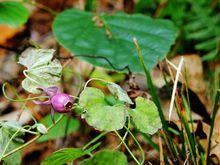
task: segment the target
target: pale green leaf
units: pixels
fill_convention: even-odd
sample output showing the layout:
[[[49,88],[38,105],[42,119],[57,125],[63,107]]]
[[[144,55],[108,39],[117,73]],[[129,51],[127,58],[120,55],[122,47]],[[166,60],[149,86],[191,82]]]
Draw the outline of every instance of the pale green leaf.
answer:
[[[123,104],[117,104],[113,106],[106,105],[100,104],[96,104],[88,109],[87,112],[84,117],[85,117],[85,119],[89,125],[100,131],[113,131],[122,129],[126,121],[126,115],[127,117],[126,108]]]
[[[2,155],[3,151],[4,151],[6,146],[10,139],[21,127],[18,123],[14,122],[9,122],[11,123],[1,123],[0,130],[0,158]],[[21,151],[18,151],[7,157],[3,159],[3,164],[7,165],[11,165],[11,164],[15,165],[19,165],[21,161],[22,156]],[[20,146],[22,143],[19,141],[23,141],[18,137],[21,135],[23,135],[23,133],[18,132],[11,142],[9,144],[6,150],[5,154]]]
[[[44,142],[50,140],[56,139],[57,138],[61,138],[65,136],[65,130],[67,122],[67,116],[64,116],[62,120],[58,123],[51,129],[49,131],[47,134],[41,136],[38,140],[38,142]],[[80,124],[78,120],[73,118],[71,118],[69,125],[68,132],[67,130],[67,135],[68,135],[78,130],[80,126]],[[46,117],[39,121],[43,124],[47,127],[51,125],[52,124],[51,115],[47,115]],[[59,114],[55,114],[55,118],[56,120],[59,116]]]
[[[102,104],[106,105],[105,98],[105,97],[104,93],[100,90],[96,88],[90,87],[86,87],[81,93],[79,99],[79,105],[84,108],[87,109],[88,109],[93,106],[97,104]]]
[[[133,103],[125,91],[118,85],[114,83],[109,82],[107,85],[107,86],[109,90],[113,95],[117,96],[119,100],[130,104],[134,104]]]
[[[136,108],[134,109],[129,110],[129,112],[132,118],[132,120],[137,128],[139,130],[144,133],[151,134],[151,135],[157,132],[158,130],[158,129],[162,128],[162,126],[158,111],[156,106],[153,102],[148,99],[142,97],[138,97],[136,100]]]
[[[26,77],[22,82],[22,87],[26,90],[32,93],[37,94],[41,92],[36,88],[42,87],[46,87],[45,88],[57,85],[57,84],[60,80],[61,76],[62,67],[59,61],[55,59],[53,60],[52,61],[54,50],[50,49],[27,49],[27,50],[23,52],[21,56],[19,58],[19,63],[27,67],[27,70],[24,71]]]
[[[6,24],[12,27],[17,27],[23,24],[27,21],[29,14],[29,12],[21,3],[17,2],[7,1],[3,1],[5,2],[0,2],[0,24]]]
[[[126,106],[122,104],[118,103],[112,106],[108,105],[108,104],[105,100],[105,96],[103,92],[101,90],[91,87],[86,87],[82,92],[79,99],[79,104],[82,108],[86,109],[86,112],[82,115],[90,126],[92,126],[96,129],[102,131],[112,131],[122,129],[126,121],[127,112],[126,110]]]
[[[105,149],[106,150],[103,150],[97,153],[91,158],[81,162],[80,165],[128,165],[128,162],[126,157],[125,154],[119,151],[113,151]]]
[[[166,55],[174,42],[178,32],[173,23],[167,20],[158,19],[158,20],[139,14],[130,15],[123,13],[118,13],[110,15],[106,14],[101,14],[99,17],[93,13],[82,11],[75,9],[70,9],[64,11],[56,17],[53,26],[53,32],[57,41],[74,54],[81,55],[80,58],[95,65],[111,69],[119,70],[127,66],[134,72],[143,72],[142,68],[139,64],[138,56],[133,41],[133,37],[137,38],[139,44],[141,49],[146,66],[150,68],[154,67],[157,63],[158,59],[163,59]],[[114,67],[113,67],[103,58],[107,58],[111,62]],[[84,56],[82,55],[89,55],[93,57]]]

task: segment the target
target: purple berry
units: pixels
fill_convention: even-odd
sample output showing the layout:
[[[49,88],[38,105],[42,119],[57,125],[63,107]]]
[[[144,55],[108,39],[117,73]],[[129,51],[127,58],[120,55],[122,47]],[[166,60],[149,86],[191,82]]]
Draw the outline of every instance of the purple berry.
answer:
[[[55,111],[59,113],[63,113],[70,112],[70,111],[73,106],[73,102],[71,98],[68,94],[62,93],[58,93],[54,95],[51,99],[51,103],[54,110]]]
[[[73,101],[69,95],[64,93],[60,93],[59,94],[58,89],[55,85],[54,87],[44,88],[42,87],[37,89],[43,90],[50,98],[50,99],[44,102],[34,100],[33,102],[36,104],[43,105],[50,105],[52,106],[51,111],[51,117],[54,124],[54,112],[62,113],[66,113],[70,112],[73,106]]]

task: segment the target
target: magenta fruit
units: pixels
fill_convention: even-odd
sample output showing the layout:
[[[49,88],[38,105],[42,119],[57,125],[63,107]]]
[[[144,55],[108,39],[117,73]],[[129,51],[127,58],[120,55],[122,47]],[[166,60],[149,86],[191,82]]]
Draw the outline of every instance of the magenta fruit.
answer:
[[[62,113],[66,113],[70,112],[73,106],[73,101],[71,97],[67,94],[66,93],[62,93],[58,92],[58,88],[56,87],[51,87],[47,88],[38,88],[42,90],[50,97],[49,100],[45,101],[46,102],[34,101],[34,103],[41,105],[51,105],[51,116],[53,123],[54,121],[54,114],[55,112]]]

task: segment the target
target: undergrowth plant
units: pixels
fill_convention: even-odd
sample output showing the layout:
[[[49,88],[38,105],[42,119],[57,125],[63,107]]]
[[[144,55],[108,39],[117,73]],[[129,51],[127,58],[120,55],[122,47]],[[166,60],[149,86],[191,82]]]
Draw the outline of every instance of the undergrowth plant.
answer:
[[[136,108],[131,109],[129,105],[134,104],[125,91],[117,84],[99,79],[90,79],[85,85],[78,98],[71,95],[59,92],[57,87],[45,87],[47,83],[52,83],[51,78],[40,79],[42,83],[38,82],[38,76],[52,75],[54,63],[59,64],[58,61],[52,59],[53,50],[33,49],[24,52],[19,59],[19,63],[26,65],[28,64],[28,71],[22,83],[23,88],[33,93],[39,93],[41,89],[47,94],[46,98],[47,100],[43,102],[37,101],[42,96],[24,99],[13,99],[8,97],[4,88],[9,84],[5,83],[3,86],[3,92],[6,98],[12,101],[24,102],[32,100],[34,103],[42,105],[47,105],[51,107],[51,114],[53,123],[50,127],[46,128],[43,124],[38,122],[34,118],[35,124],[31,126],[26,124],[23,128],[18,122],[11,123],[5,122],[1,122],[1,129],[2,139],[6,139],[6,135],[10,138],[6,144],[2,144],[3,149],[1,151],[1,160],[8,162],[6,158],[48,133],[51,127],[58,123],[64,116],[62,115],[54,122],[54,113],[68,113],[75,110],[80,114],[82,119],[85,119],[88,124],[101,132],[101,134],[90,142],[81,148],[68,148],[57,151],[41,163],[44,164],[62,164],[76,159],[85,155],[92,156],[79,164],[88,164],[94,161],[109,161],[113,158],[116,162],[120,161],[120,164],[127,164],[127,157],[121,152],[113,150],[102,150],[94,155],[92,153],[101,143],[97,142],[101,137],[110,132],[114,132],[122,142],[117,148],[122,144],[125,146],[131,156],[137,164],[144,164],[145,156],[143,149],[135,137],[130,130],[131,125],[131,121],[141,133],[154,134],[162,127],[156,105],[148,99],[139,96],[135,101],[136,103]],[[26,133],[37,134],[33,139],[18,147],[9,148],[16,136],[25,134]],[[139,160],[134,155],[126,143],[125,140],[128,133],[133,138],[142,154],[141,160]],[[111,100],[107,99],[107,96],[99,89],[92,87],[87,87],[88,83],[92,81],[102,81],[108,89],[112,96]],[[120,131],[118,130],[125,129],[126,132],[122,137]],[[33,61],[32,55],[39,60]],[[15,132],[10,131],[11,127]],[[75,100],[73,105],[73,99]],[[8,133],[6,130],[8,127]]]
[[[79,115],[88,125],[99,132],[98,136],[79,148],[61,148],[42,161],[41,165],[61,164],[70,163],[77,159],[80,164],[115,164],[124,165],[129,163],[128,158],[137,164],[147,164],[146,153],[136,136],[141,135],[160,155],[160,164],[214,164],[211,155],[211,143],[218,106],[220,93],[219,88],[216,92],[211,119],[210,130],[207,140],[207,148],[203,148],[195,131],[191,111],[187,81],[181,85],[180,89],[176,91],[178,78],[175,80],[172,72],[169,73],[174,85],[173,99],[181,125],[178,129],[173,129],[170,122],[165,117],[164,112],[150,74],[150,70],[161,60],[165,58],[178,35],[179,31],[171,21],[163,19],[153,19],[148,16],[140,14],[129,15],[124,13],[107,14],[103,13],[93,13],[76,9],[68,9],[58,14],[45,6],[41,5],[34,1],[11,2],[3,1],[0,5],[0,18],[0,24],[7,24],[13,27],[18,27],[27,21],[29,13],[22,3],[34,4],[49,12],[55,17],[52,28],[55,40],[65,48],[71,52],[70,60],[77,57],[94,65],[116,71],[120,71],[130,76],[134,73],[144,73],[147,78],[146,82],[151,98],[146,98],[139,96],[133,101],[118,84],[97,78],[92,78],[87,81],[82,89],[77,94],[63,93],[60,89],[59,85],[65,65],[62,66],[60,61],[54,57],[55,50],[51,49],[30,48],[24,51],[19,57],[18,63],[26,68],[23,71],[24,78],[21,85],[29,94],[27,98],[21,98],[14,87],[7,82],[2,85],[3,94],[10,102],[19,102],[22,110],[28,110],[27,102],[32,102],[40,106],[47,106],[51,108],[51,114],[41,121],[37,120],[31,115],[34,125],[22,125],[15,121],[0,121],[0,160],[5,164],[19,164],[21,160],[21,150],[34,142],[44,142],[50,139],[67,136],[73,130],[77,130],[80,122],[69,115],[72,112]],[[205,25],[203,27],[199,26],[203,20],[196,16],[196,21],[186,26],[191,38],[203,42],[196,45],[199,50],[212,51],[203,59],[216,59],[219,52],[217,39],[214,35],[209,36],[211,41],[206,41],[208,32]],[[118,137],[120,142],[116,148],[101,148],[101,138],[111,133]],[[134,154],[127,141],[128,137],[132,138],[140,154]],[[88,85],[93,81],[100,81],[104,86],[105,91]],[[211,12],[204,12],[211,24],[219,24],[217,19],[211,19]],[[154,134],[159,135],[159,145],[151,139]],[[25,142],[22,138],[26,135],[33,135],[32,139]],[[197,6],[193,6],[193,11],[198,11],[202,3]],[[128,155],[121,151],[122,145],[126,148]],[[213,33],[218,33],[218,29],[213,25]],[[166,14],[165,9],[161,14],[158,10],[157,16]],[[69,127],[67,131],[64,125],[69,122]],[[8,90],[13,96],[9,97]],[[174,15],[168,12],[175,19]],[[10,15],[17,15],[11,18]],[[87,6],[88,11],[91,6]],[[59,129],[58,124],[63,129]],[[194,33],[196,29],[200,30]]]

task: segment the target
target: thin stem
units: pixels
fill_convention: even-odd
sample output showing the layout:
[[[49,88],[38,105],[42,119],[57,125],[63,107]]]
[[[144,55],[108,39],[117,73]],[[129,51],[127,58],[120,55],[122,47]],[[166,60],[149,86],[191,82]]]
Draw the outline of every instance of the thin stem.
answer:
[[[102,59],[106,61],[110,66],[112,68],[115,70],[122,71],[127,70],[130,75],[131,71],[128,65],[123,67],[124,68],[118,68],[113,65],[109,59],[103,56],[90,55],[86,54],[82,54],[80,55],[76,55],[69,57],[62,57],[64,58],[60,57],[58,59],[66,60],[64,59],[73,59],[77,57],[85,57],[89,58]]]
[[[109,83],[108,82],[102,79],[98,78],[93,78],[89,79],[86,83],[85,82],[84,89],[87,87],[90,82],[96,80],[97,81],[101,81],[105,83]]]
[[[109,132],[104,132],[100,134],[89,142],[85,145],[84,144],[83,150],[84,150],[90,146],[90,145],[94,143],[102,137],[108,133]]]
[[[138,146],[141,152],[142,156],[142,160],[141,164],[144,164],[145,159],[145,155],[143,149],[138,141],[133,134],[129,129],[130,128],[128,128],[125,126],[124,126],[129,133],[132,137]]]
[[[41,84],[40,83],[29,76],[28,75],[26,72],[28,72],[28,70],[23,70],[23,75],[24,73],[25,77],[34,82],[40,86]]]
[[[123,139],[117,131],[114,131],[115,133],[123,143],[126,148],[132,157],[138,165],[141,165],[139,161],[137,159],[133,154],[127,145],[124,141]]]
[[[128,131],[127,129],[126,132],[123,137],[123,140],[124,142],[129,132]],[[114,148],[114,150],[115,150],[120,147],[123,143],[122,140],[119,145]],[[128,126],[127,126],[129,129],[130,125],[130,116],[128,116]]]
[[[8,83],[7,82],[2,85],[2,90],[4,97],[10,101],[15,102],[23,102],[37,99],[42,98],[48,98],[48,96],[41,96],[35,97],[24,99],[13,99],[8,96],[7,95],[5,89],[5,88]]]
[[[35,135],[39,133],[37,132],[31,131],[24,129],[24,126],[23,128],[17,127],[13,125],[7,124],[7,126],[17,129],[23,132],[26,132],[31,134],[35,134]],[[3,128],[5,124],[4,123],[0,124],[3,125]]]
[[[211,126],[208,138],[208,143],[206,155],[206,159],[205,163],[208,164],[208,159],[211,148],[211,140],[214,128],[216,115],[218,111],[218,105],[220,97],[220,89],[218,89],[215,97],[215,101],[213,109],[213,112],[211,120]]]
[[[17,132],[21,132],[19,131],[23,128],[22,127],[18,129],[11,137],[7,143],[2,153],[0,159],[0,163],[2,159],[4,154],[6,151],[10,143],[13,139],[15,137],[17,137],[15,136],[19,133]]]
[[[15,149],[7,153],[3,156],[2,155],[2,159],[9,156],[14,153],[24,148],[34,142],[42,136],[44,134],[40,134],[36,136],[32,139],[26,143]],[[47,129],[47,131],[48,133],[50,129],[54,127],[57,123],[61,121],[64,116],[65,115],[61,115],[54,123],[55,124],[51,124]]]

